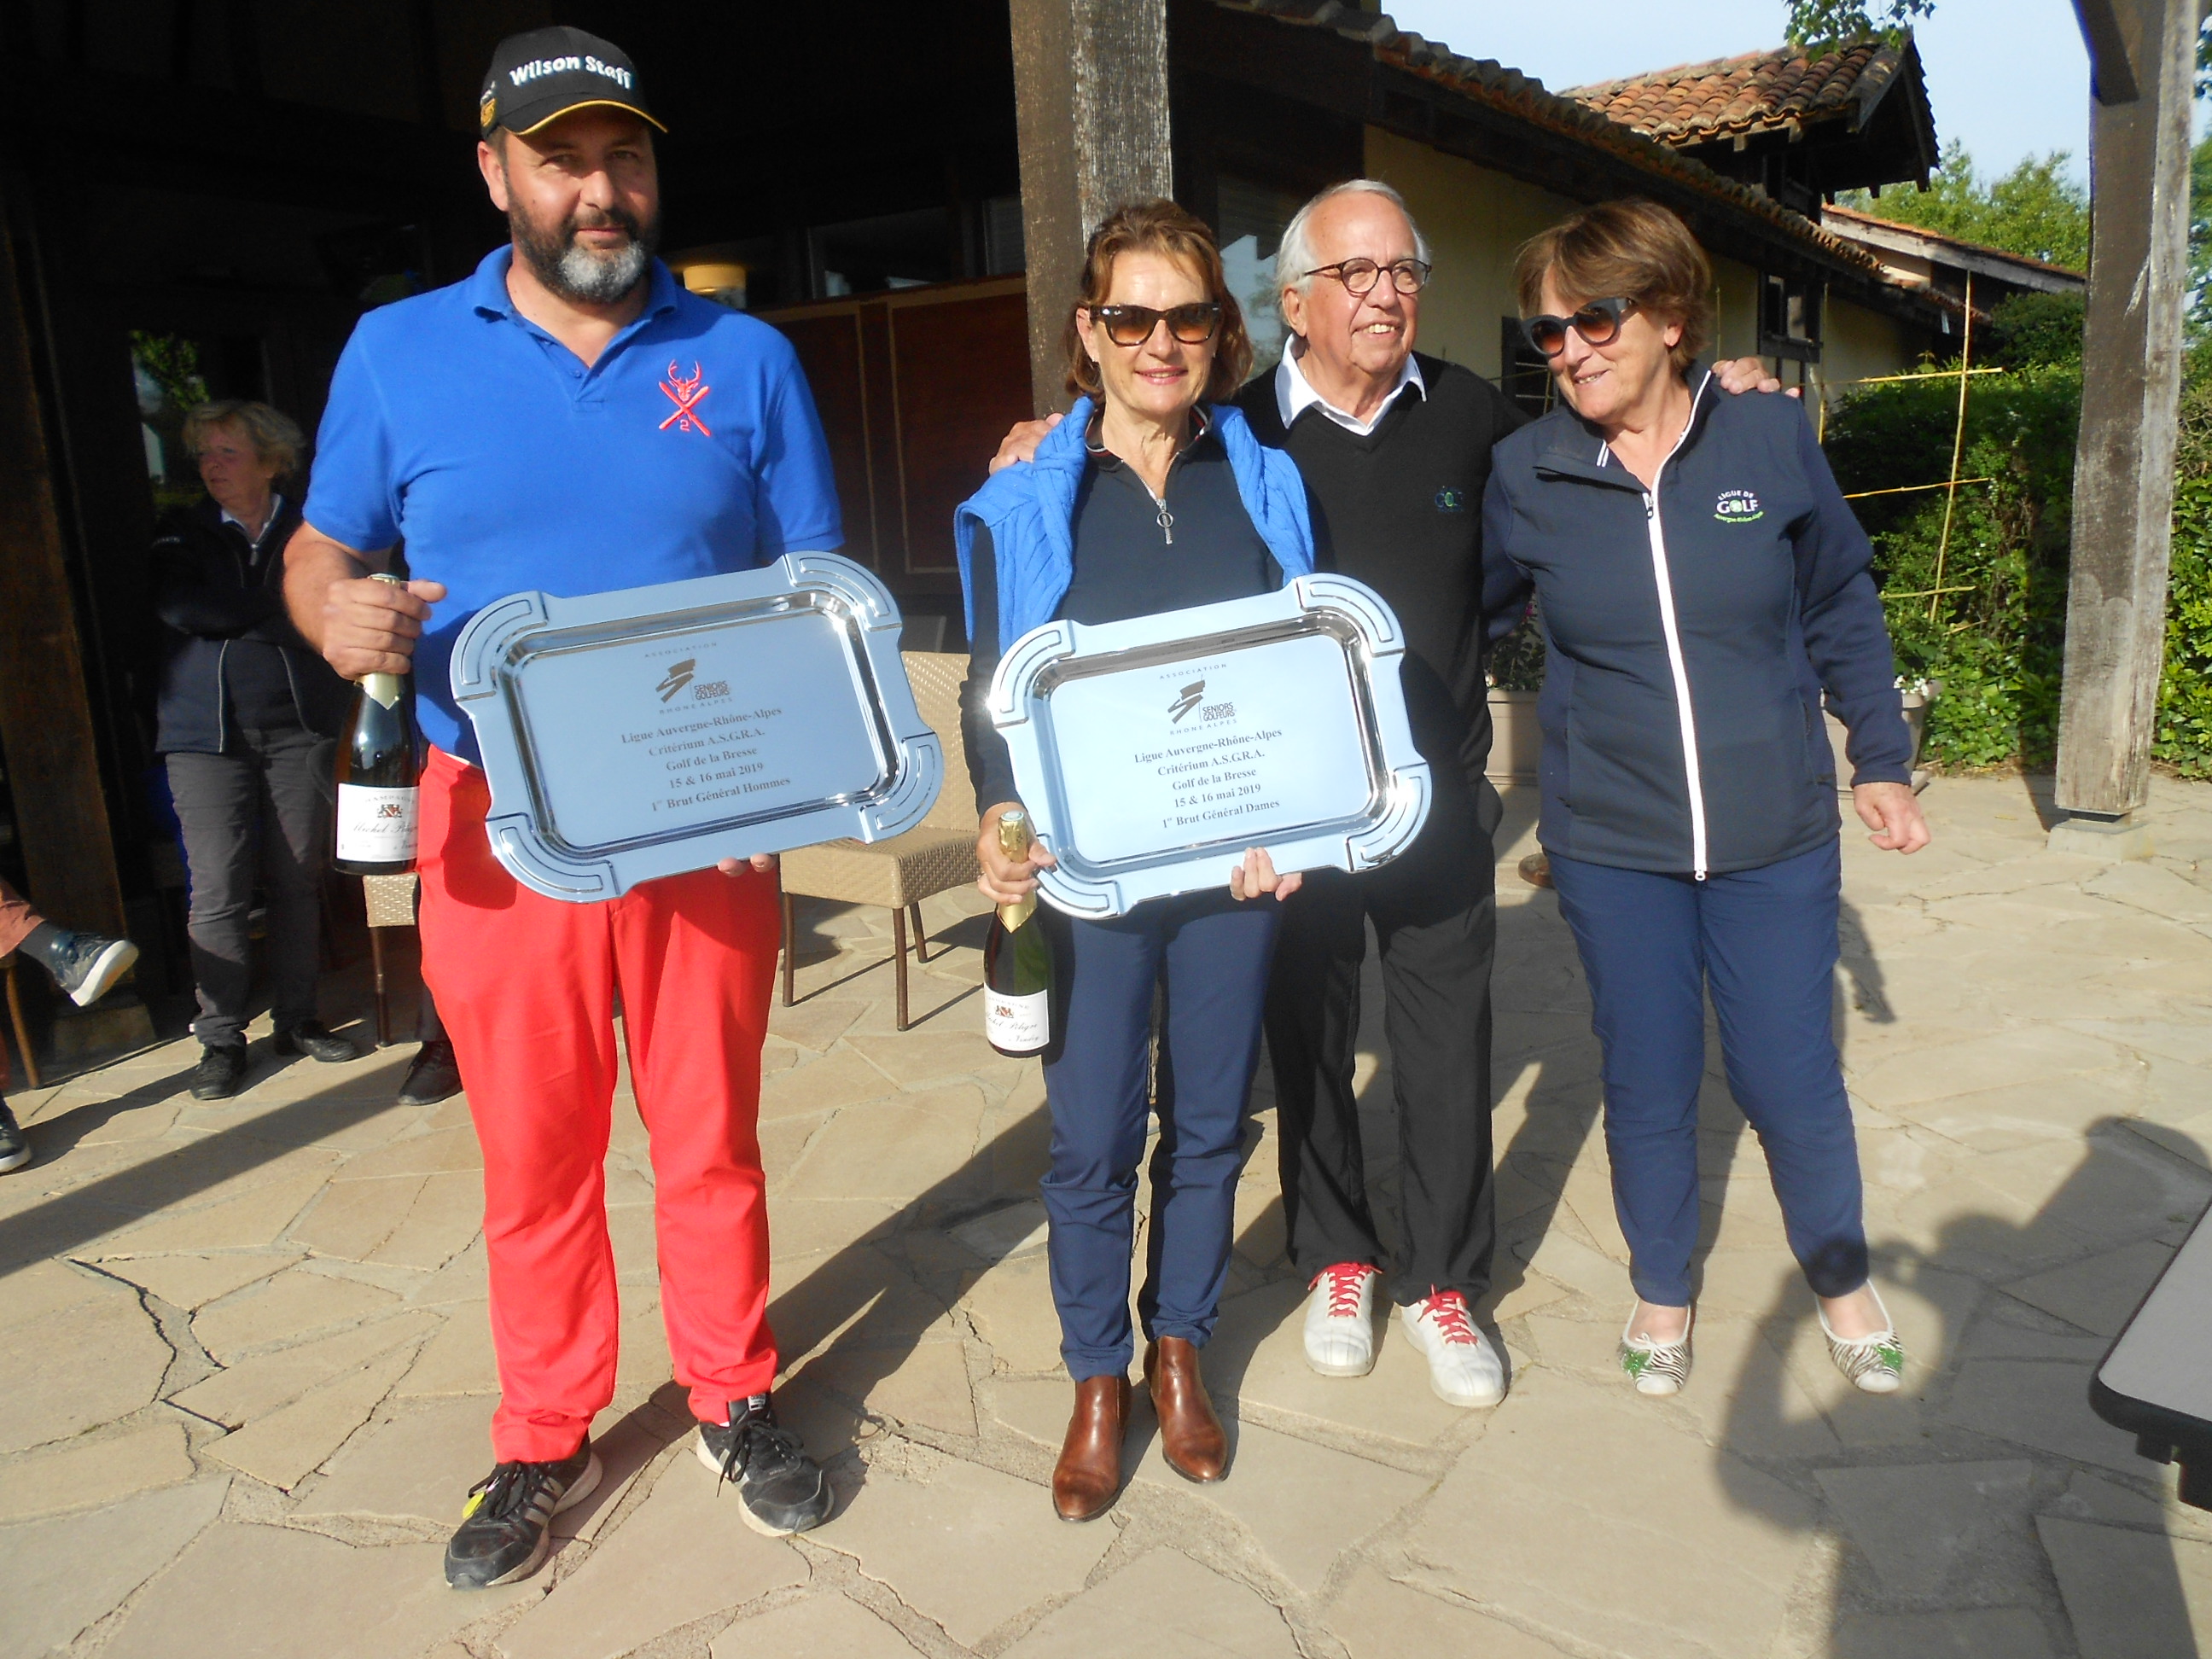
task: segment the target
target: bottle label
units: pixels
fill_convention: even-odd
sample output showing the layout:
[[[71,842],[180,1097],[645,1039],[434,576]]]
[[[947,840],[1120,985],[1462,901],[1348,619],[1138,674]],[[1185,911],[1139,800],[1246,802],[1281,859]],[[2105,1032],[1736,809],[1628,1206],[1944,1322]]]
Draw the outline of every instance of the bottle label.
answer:
[[[1018,1052],[1035,1051],[1046,1046],[1049,1035],[1049,991],[1041,991],[1026,995],[1008,995],[984,987],[986,1037],[997,1048]]]
[[[338,859],[350,862],[411,863],[416,859],[418,789],[412,787],[391,788],[339,783],[337,791],[336,821],[336,850]]]

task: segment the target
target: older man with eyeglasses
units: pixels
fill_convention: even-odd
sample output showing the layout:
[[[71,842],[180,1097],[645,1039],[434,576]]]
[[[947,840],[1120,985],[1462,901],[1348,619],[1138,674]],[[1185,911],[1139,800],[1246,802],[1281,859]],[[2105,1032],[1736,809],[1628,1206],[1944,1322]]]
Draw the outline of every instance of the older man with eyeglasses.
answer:
[[[1490,380],[1413,349],[1431,255],[1402,199],[1389,185],[1363,178],[1325,189],[1293,216],[1276,255],[1283,314],[1292,337],[1276,369],[1248,382],[1237,400],[1261,442],[1289,451],[1312,495],[1317,568],[1338,570],[1375,587],[1397,613],[1407,639],[1401,678],[1415,742],[1431,767],[1434,805],[1419,839],[1398,860],[1371,872],[1307,872],[1303,891],[1283,906],[1267,1013],[1289,1258],[1310,1287],[1303,1333],[1308,1364],[1324,1376],[1362,1376],[1373,1368],[1377,1288],[1397,1304],[1405,1336],[1424,1354],[1437,1397],[1466,1408],[1496,1405],[1504,1395],[1504,1364],[1474,1317],[1489,1287],[1495,1232],[1490,1090],[1490,981],[1496,932],[1492,836],[1501,806],[1485,775],[1492,734],[1483,672],[1480,514],[1493,445],[1528,418]],[[1368,1194],[1353,1079],[1368,923],[1379,944],[1399,1158],[1400,1212],[1395,1251],[1384,1248]],[[1730,391],[1778,388],[1755,358],[1722,368]],[[1045,423],[1017,427],[993,465],[1027,457]]]

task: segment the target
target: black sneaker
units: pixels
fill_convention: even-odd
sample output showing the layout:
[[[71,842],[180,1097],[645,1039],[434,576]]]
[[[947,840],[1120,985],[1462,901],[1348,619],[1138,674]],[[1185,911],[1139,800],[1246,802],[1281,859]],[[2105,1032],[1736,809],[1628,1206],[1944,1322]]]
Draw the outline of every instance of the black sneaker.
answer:
[[[764,1394],[728,1405],[729,1421],[722,1425],[701,1424],[697,1455],[720,1479],[737,1485],[744,1523],[755,1531],[774,1536],[809,1530],[829,1518],[834,1497],[820,1466],[807,1455],[799,1436],[776,1424],[770,1396]]]
[[[553,1516],[586,1498],[600,1481],[602,1468],[587,1438],[569,1458],[557,1462],[498,1463],[490,1475],[472,1487],[462,1523],[447,1544],[444,1569],[448,1584],[462,1590],[488,1588],[520,1580],[536,1570],[550,1549],[550,1522]]]
[[[273,1036],[272,1048],[280,1055],[304,1054],[323,1063],[343,1063],[360,1058],[360,1052],[350,1041],[331,1032],[318,1021],[309,1020]]]
[[[33,1156],[31,1146],[9,1108],[3,1103],[0,1103],[0,1173],[12,1171],[29,1164]]]
[[[209,1045],[204,1048],[202,1058],[191,1075],[190,1094],[195,1100],[210,1101],[228,1098],[237,1094],[242,1088],[248,1067],[245,1043]]]
[[[47,965],[60,988],[80,1007],[88,1006],[102,997],[137,960],[140,949],[129,939],[115,939],[86,933],[74,933],[52,952]]]
[[[459,1092],[463,1085],[453,1046],[447,1039],[423,1042],[406,1075],[397,1097],[398,1104],[425,1105],[441,1101]]]

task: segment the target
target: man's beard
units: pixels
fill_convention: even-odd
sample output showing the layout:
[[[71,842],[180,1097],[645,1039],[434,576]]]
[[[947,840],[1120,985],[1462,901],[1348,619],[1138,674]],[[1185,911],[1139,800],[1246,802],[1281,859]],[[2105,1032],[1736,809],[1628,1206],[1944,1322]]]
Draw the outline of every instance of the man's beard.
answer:
[[[629,295],[644,276],[657,248],[659,232],[658,217],[646,225],[617,206],[607,209],[586,228],[578,216],[570,216],[553,232],[544,231],[526,217],[518,203],[508,209],[514,244],[542,283],[565,300],[588,304],[609,304]],[[574,240],[580,228],[598,228],[617,225],[629,233],[629,241],[619,248],[602,253],[581,245]]]

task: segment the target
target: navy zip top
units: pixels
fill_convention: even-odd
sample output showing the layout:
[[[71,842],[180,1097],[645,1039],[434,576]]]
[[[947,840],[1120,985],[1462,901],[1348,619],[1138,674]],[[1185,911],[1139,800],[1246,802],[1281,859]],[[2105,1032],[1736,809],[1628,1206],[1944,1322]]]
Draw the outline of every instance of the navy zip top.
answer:
[[[1698,876],[1757,867],[1811,851],[1838,833],[1833,762],[1821,719],[1822,692],[1847,727],[1855,783],[1910,781],[1911,750],[1867,538],[1835,483],[1800,402],[1776,395],[1727,396],[1702,368],[1692,370],[1692,418],[1650,493],[1591,427],[1564,405],[1498,444],[1484,507],[1485,613],[1493,641],[1511,629],[1533,587],[1548,655],[1538,716],[1544,732],[1540,840],[1549,852],[1601,865]]]

